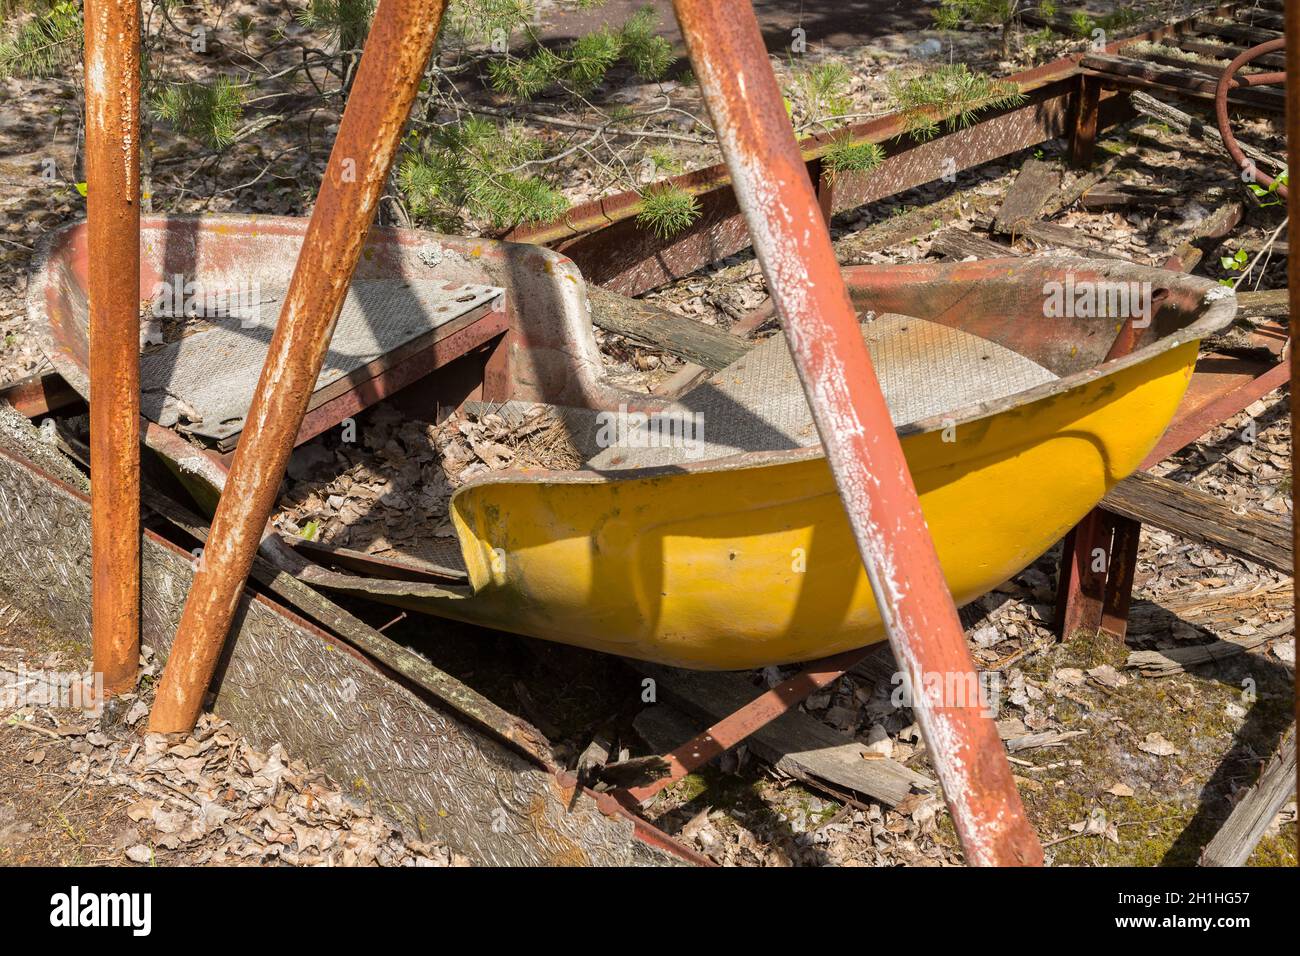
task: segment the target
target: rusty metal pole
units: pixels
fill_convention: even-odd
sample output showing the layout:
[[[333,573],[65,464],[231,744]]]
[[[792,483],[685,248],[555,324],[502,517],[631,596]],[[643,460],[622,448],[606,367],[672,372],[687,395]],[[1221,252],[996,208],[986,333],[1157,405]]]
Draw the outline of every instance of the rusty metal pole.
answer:
[[[109,695],[133,690],[138,666],[140,617],[139,352],[140,267],[139,236],[139,0],[87,0],[85,7],[86,172],[87,180],[90,418],[93,667]]]
[[[751,4],[746,0],[674,0],[674,6],[743,212],[851,524],[895,655],[909,677],[914,709],[970,865],[1034,865],[1042,863],[1042,849],[1026,818],[996,726],[977,702],[926,693],[928,677],[944,687],[971,686],[977,675],[889,413],[879,386],[810,181],[794,137]]]
[[[1300,169],[1300,0],[1287,0],[1285,8],[1285,35],[1296,40],[1286,47],[1286,135],[1288,154],[1288,169]],[[1290,332],[1289,358],[1291,379],[1290,403],[1291,419],[1291,460],[1293,477],[1297,442],[1300,438],[1300,402],[1297,398],[1297,384],[1300,380],[1300,356],[1295,346],[1300,336],[1300,256],[1289,258],[1287,271],[1290,308],[1289,326]],[[1290,223],[1300,222],[1300,190],[1288,190],[1288,214]],[[1300,673],[1296,673],[1297,680],[1293,705],[1297,720],[1300,720]],[[1293,517],[1293,549],[1300,544],[1300,523],[1295,522]],[[1296,610],[1300,611],[1300,592],[1295,592]],[[1300,770],[1297,770],[1297,786],[1300,790]],[[1295,492],[1293,479],[1292,484],[1293,513]]]
[[[159,688],[148,728],[156,733],[189,731],[196,721],[272,507],[309,400],[316,383],[344,299],[402,136],[403,130],[440,27],[446,0],[380,0],[253,400]]]

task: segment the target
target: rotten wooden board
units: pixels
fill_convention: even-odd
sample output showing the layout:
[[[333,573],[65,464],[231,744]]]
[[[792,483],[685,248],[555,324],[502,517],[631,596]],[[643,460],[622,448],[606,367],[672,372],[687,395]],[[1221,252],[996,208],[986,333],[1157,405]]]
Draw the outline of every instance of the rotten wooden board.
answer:
[[[1289,318],[1289,289],[1280,289],[1254,292],[1237,293],[1238,315],[1265,318]]]
[[[1041,247],[1070,249],[1084,254],[1088,257],[1111,259],[1123,261],[1134,261],[1131,257],[1113,252],[1096,244],[1096,241],[1082,231],[1059,225],[1039,222],[1041,223],[1022,223],[1017,236],[1030,239]]]
[[[1087,55],[1082,60],[1080,66],[1105,78],[1127,83],[1152,84],[1186,95],[1208,98],[1214,98],[1218,77],[1199,70],[1171,67],[1121,56],[1101,55]],[[1238,87],[1229,92],[1229,101],[1245,107],[1276,113],[1285,111],[1285,93],[1273,87]]]
[[[1017,233],[1021,224],[1037,220],[1044,206],[1060,187],[1060,174],[1053,164],[1040,160],[1031,158],[1023,166],[1008,190],[1005,199],[994,220],[994,233],[1012,235]]]
[[[961,190],[921,207],[887,218],[858,232],[847,235],[834,243],[837,260],[842,264],[852,264],[865,260],[868,255],[885,251],[928,235],[943,227],[945,223],[959,219],[969,210],[986,214],[992,207],[994,201],[971,190]]]
[[[1292,573],[1293,559],[1290,519],[1249,513],[1238,516],[1227,504],[1211,495],[1187,485],[1145,473],[1138,473],[1119,483],[1102,501],[1101,507],[1112,513],[1175,533],[1188,540],[1206,545],[1287,574]]]
[[[836,731],[795,708],[760,729],[745,740],[751,753],[791,776],[870,796],[894,806],[914,790],[937,787],[936,781],[887,758],[868,759],[866,747],[849,736]],[[698,718],[713,721],[726,716],[748,703],[760,693],[741,673],[685,671],[643,663],[633,664],[638,671],[653,678],[662,697]]]
[[[1294,631],[1294,616],[1286,620],[1262,629],[1251,635],[1240,637],[1221,637],[1209,643],[1156,650],[1142,650],[1130,652],[1124,667],[1137,670],[1144,676],[1154,678],[1167,677],[1188,671],[1193,668],[1235,658],[1261,647]]]
[[[618,334],[636,343],[668,353],[715,371],[726,367],[741,357],[748,349],[747,344],[725,331],[667,311],[647,302],[628,298],[590,284],[587,289],[593,324],[606,331]]]
[[[1089,172],[1078,175],[1072,181],[1062,186],[1044,205],[1041,211],[1041,217],[1047,219],[1067,208],[1080,199],[1086,192],[1104,181],[1128,154],[1128,153],[1115,154]]]
[[[934,237],[931,247],[931,252],[949,260],[960,261],[973,257],[980,259],[1015,257],[1022,255],[1018,251],[969,231],[958,228],[950,228],[944,230]]]
[[[1227,153],[1222,136],[1213,122],[1198,116],[1194,116],[1139,90],[1130,95],[1130,103],[1136,111],[1195,139],[1201,140],[1226,157]],[[1238,142],[1244,153],[1258,164],[1274,170],[1285,168],[1285,162],[1245,142]]]
[[[1278,752],[1268,763],[1255,786],[1241,799],[1216,835],[1204,849],[1199,861],[1201,866],[1224,867],[1237,867],[1245,864],[1281,808],[1296,791],[1296,740],[1294,725],[1284,740]]]

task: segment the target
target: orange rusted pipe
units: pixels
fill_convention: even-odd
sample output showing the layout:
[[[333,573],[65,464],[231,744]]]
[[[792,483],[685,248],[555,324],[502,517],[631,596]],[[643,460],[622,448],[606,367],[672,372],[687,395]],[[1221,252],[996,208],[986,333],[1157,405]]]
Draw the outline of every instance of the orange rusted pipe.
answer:
[[[394,158],[425,66],[437,37],[446,0],[381,0],[374,19],[246,422],[159,688],[148,728],[156,733],[189,731],[197,719],[299,429]]]
[[[793,133],[752,7],[747,0],[674,0],[674,6],[759,260],[772,295],[895,654],[913,689],[912,703],[969,863],[977,865],[1038,865],[1043,851],[1026,818],[994,721],[984,714],[977,693],[959,701],[951,690],[974,687],[977,675],[854,311],[831,245],[829,233]],[[936,678],[941,692],[932,697],[925,691]]]
[[[134,689],[138,664],[140,619],[139,346],[140,272],[139,226],[139,0],[85,0],[86,175],[87,179],[90,419],[93,665],[109,695]]]

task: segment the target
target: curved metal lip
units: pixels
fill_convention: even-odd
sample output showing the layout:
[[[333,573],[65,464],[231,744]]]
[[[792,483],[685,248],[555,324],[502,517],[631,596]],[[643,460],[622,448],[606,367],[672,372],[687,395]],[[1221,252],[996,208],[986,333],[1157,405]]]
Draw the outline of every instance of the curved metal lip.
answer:
[[[921,435],[970,424],[1052,397],[1059,397],[1143,363],[1190,342],[1199,341],[1231,324],[1237,312],[1235,292],[1211,280],[1161,269],[1110,260],[1063,259],[1042,257],[1030,260],[1012,258],[981,260],[980,264],[1001,265],[1022,269],[1029,265],[1046,269],[1065,262],[1076,271],[1092,269],[1102,273],[1157,280],[1162,286],[1196,293],[1200,298],[1202,312],[1193,321],[1127,355],[992,401],[964,405],[896,428],[899,438]],[[614,481],[654,479],[677,475],[735,471],[825,458],[821,443],[804,448],[746,452],[713,459],[671,465],[597,471],[586,468],[574,471],[534,470],[504,470],[477,476],[456,490],[452,498],[453,507],[459,496],[486,485],[517,483],[599,484]]]

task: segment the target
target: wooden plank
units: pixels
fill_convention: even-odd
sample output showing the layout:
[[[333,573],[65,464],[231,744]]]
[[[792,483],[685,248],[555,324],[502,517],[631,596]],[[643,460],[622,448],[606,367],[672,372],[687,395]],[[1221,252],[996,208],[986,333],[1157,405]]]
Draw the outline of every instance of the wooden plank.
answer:
[[[1023,166],[1008,190],[1004,201],[994,220],[994,232],[1001,234],[1014,234],[1021,223],[1037,220],[1043,207],[1060,186],[1060,176],[1058,171],[1051,163],[1031,158]]]
[[[1237,45],[1179,36],[1165,39],[1164,44],[1198,55],[1224,61],[1224,65],[1246,51],[1248,47]],[[1253,62],[1255,66],[1279,70],[1285,69],[1285,57],[1281,54],[1264,54]]]
[[[1289,242],[1285,240],[1274,241],[1269,247],[1267,239],[1247,239],[1232,243],[1232,248],[1245,251],[1253,255],[1262,251],[1267,245],[1272,255],[1279,257],[1289,257]]]
[[[1249,48],[1283,36],[1281,32],[1232,22],[1209,19],[1205,20],[1197,19],[1188,32],[1198,36],[1227,39],[1240,42]]]
[[[1015,257],[1021,255],[1018,251],[967,230],[953,227],[944,230],[934,237],[931,247],[931,252],[950,260],[961,261],[973,256],[979,259]]]
[[[1244,208],[1241,202],[1232,201],[1219,204],[1213,212],[1198,223],[1188,233],[1179,233],[1181,226],[1164,227],[1157,234],[1157,242],[1177,243],[1169,252],[1163,266],[1178,271],[1191,272],[1205,255],[1198,243],[1225,238],[1240,223],[1244,215]]]
[[[1130,97],[1130,103],[1136,111],[1195,139],[1201,140],[1226,156],[1226,149],[1222,136],[1214,124],[1201,117],[1195,117],[1142,91],[1134,91]],[[1249,144],[1238,141],[1244,153],[1261,167],[1276,170],[1285,169],[1285,162],[1264,152]]]
[[[1079,199],[1084,209],[1143,208],[1170,208],[1183,206],[1186,202],[1186,195],[1178,189],[1148,187],[1144,188],[1116,185],[1093,188],[1084,193]]]
[[[724,368],[744,355],[748,348],[746,343],[725,331],[667,311],[647,302],[628,298],[590,284],[587,288],[593,324],[605,331],[618,334],[636,343],[668,353],[715,371]]]
[[[1238,315],[1265,318],[1289,318],[1289,289],[1280,289],[1254,292],[1237,293]]]
[[[1238,515],[1223,501],[1193,487],[1145,473],[1138,473],[1120,482],[1103,500],[1100,506],[1109,512],[1175,533],[1188,540],[1212,547],[1286,574],[1292,574],[1293,560],[1290,518],[1250,513]]]
[[[1041,211],[1041,218],[1049,218],[1076,202],[1089,190],[1101,183],[1116,167],[1124,157],[1121,153],[1112,156],[1091,171],[1078,175],[1067,185],[1063,185],[1044,205]]]
[[[870,253],[878,253],[928,235],[953,220],[961,218],[968,206],[979,212],[988,212],[994,200],[963,189],[927,205],[887,218],[858,232],[847,235],[834,243],[837,260],[843,265],[865,260]]]
[[[838,732],[795,708],[763,727],[745,740],[751,753],[791,776],[870,796],[892,806],[904,799],[914,788],[927,789],[937,786],[935,781],[888,758],[866,759],[866,748],[850,736]],[[634,669],[655,679],[659,693],[665,699],[697,717],[713,721],[728,715],[751,701],[759,692],[742,674],[677,670],[657,665],[632,662]]]
[[[1244,866],[1280,809],[1295,792],[1296,782],[1296,740],[1294,727],[1291,728],[1278,751],[1266,766],[1257,783],[1234,808],[1228,819],[1203,851],[1199,862],[1202,866],[1225,867]]]
[[[1129,655],[1124,666],[1140,671],[1143,676],[1156,678],[1176,675],[1197,667],[1219,662],[1240,656],[1294,631],[1294,617],[1245,637],[1220,638],[1214,642],[1166,649],[1133,651]]]
[[[1131,257],[1111,251],[1096,244],[1095,240],[1078,230],[1056,224],[1040,223],[1021,224],[1019,235],[1032,240],[1041,246],[1062,247],[1083,253],[1086,257],[1111,259],[1125,261],[1134,261]]]
[[[1217,86],[1217,77],[1205,72],[1192,69],[1171,67],[1120,56],[1088,55],[1080,62],[1083,67],[1109,78],[1155,84],[1189,94],[1213,98]],[[1285,112],[1285,93],[1273,87],[1244,87],[1233,89],[1229,94],[1229,101],[1245,106],[1272,112]]]

